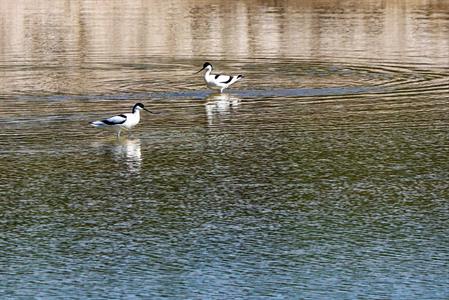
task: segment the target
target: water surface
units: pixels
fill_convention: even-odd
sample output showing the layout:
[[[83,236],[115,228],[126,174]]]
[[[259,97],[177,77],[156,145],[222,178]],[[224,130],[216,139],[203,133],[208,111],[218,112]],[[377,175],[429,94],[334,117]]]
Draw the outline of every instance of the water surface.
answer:
[[[160,2],[143,1],[0,1],[0,213],[0,295],[9,299],[43,298],[48,299],[188,298],[197,299],[249,298],[328,299],[448,299],[449,238],[448,217],[449,147],[449,5],[444,1],[205,1],[171,1]],[[127,111],[138,101],[160,114],[146,114],[131,135],[118,140],[112,134],[88,127],[90,121]],[[206,89],[200,75],[194,74],[208,60],[220,72],[245,75],[245,79],[220,95]]]

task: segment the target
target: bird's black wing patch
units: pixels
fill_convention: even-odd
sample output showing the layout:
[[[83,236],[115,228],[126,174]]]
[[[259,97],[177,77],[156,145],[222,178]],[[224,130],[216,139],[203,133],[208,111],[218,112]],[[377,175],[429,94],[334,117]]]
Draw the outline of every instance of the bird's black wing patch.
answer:
[[[101,121],[107,125],[114,125],[123,124],[126,120],[127,119],[126,115],[121,114]]]
[[[233,76],[229,76],[229,79],[226,81],[220,83],[223,83],[227,84],[230,83],[233,79],[234,77]]]

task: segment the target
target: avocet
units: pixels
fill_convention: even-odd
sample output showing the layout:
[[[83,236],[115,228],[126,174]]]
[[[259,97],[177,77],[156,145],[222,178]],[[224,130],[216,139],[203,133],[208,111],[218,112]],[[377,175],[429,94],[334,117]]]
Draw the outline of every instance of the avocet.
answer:
[[[221,94],[222,93],[224,89],[228,88],[230,86],[243,78],[244,76],[240,74],[235,76],[219,74],[212,74],[213,67],[212,66],[208,61],[203,64],[203,68],[199,71],[197,73],[202,72],[200,71],[206,70],[206,71],[204,75],[204,79],[208,87],[212,89],[219,89]]]
[[[91,122],[90,125],[99,128],[103,128],[112,129],[116,131],[117,137],[119,137],[122,130],[128,131],[138,124],[140,120],[140,110],[144,110],[151,113],[155,113],[145,108],[142,103],[136,103],[132,109],[132,113],[127,113],[118,115],[105,119]]]

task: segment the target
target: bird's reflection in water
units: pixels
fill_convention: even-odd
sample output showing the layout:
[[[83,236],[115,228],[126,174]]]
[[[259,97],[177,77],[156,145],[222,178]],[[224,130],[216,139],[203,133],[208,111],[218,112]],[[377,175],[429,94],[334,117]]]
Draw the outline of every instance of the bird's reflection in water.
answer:
[[[108,140],[108,142],[104,142],[96,141],[91,145],[100,152],[107,154],[108,156],[112,156],[112,159],[126,166],[126,174],[136,174],[140,173],[142,163],[141,144],[140,139],[136,138],[121,137],[120,139]]]
[[[121,139],[117,139],[114,145],[113,152],[114,156],[117,160],[124,161],[126,164],[130,173],[140,173],[142,163],[141,148],[141,144],[140,139],[136,138],[129,139],[127,138],[123,138]]]
[[[233,110],[237,109],[240,105],[241,99],[234,95],[224,94],[212,94],[206,98],[206,103],[205,105],[208,122],[209,125],[213,125],[219,121],[220,117],[222,117],[230,114]]]

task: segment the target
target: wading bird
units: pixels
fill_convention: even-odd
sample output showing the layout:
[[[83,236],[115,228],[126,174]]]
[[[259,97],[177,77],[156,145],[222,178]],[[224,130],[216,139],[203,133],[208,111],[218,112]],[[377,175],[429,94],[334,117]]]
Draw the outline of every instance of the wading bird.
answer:
[[[236,76],[224,75],[220,74],[214,75],[216,74],[211,74],[213,68],[211,64],[207,62],[205,62],[202,69],[201,70],[196,73],[198,73],[204,70],[206,70],[205,74],[204,75],[204,79],[208,87],[212,89],[219,89],[222,94],[223,90],[227,88],[236,82],[242,79],[244,76],[240,74]]]
[[[91,122],[90,125],[98,128],[102,128],[111,129],[115,130],[118,138],[122,130],[128,131],[138,124],[140,120],[140,111],[143,110],[154,114],[154,112],[146,109],[142,103],[138,103],[133,106],[132,113],[127,113],[118,115],[105,119]]]

